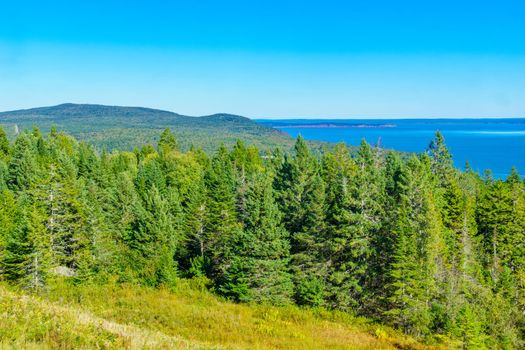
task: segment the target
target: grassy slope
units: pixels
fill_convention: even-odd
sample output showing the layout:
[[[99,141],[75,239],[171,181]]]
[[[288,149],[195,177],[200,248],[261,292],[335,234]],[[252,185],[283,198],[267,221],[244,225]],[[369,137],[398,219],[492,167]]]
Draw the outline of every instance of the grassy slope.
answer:
[[[59,285],[40,297],[24,295],[0,284],[0,348],[72,348],[185,349],[423,349],[429,348],[393,331],[341,313],[300,309],[296,307],[272,307],[257,305],[240,305],[220,300],[208,292],[195,289],[182,282],[180,287],[174,292],[144,288],[119,286],[105,287],[87,286],[75,287]]]
[[[150,143],[156,143],[162,130],[169,126],[178,138],[183,149],[188,149],[192,144],[209,152],[214,152],[221,143],[232,146],[238,138],[249,144],[253,144],[263,150],[268,150],[277,147],[287,150],[293,146],[294,140],[288,135],[275,129],[257,123],[245,117],[226,114],[218,114],[200,117],[189,117],[166,111],[137,107],[122,107],[116,106],[64,104],[59,106],[45,107],[0,113],[0,124],[10,136],[14,136],[15,124],[21,129],[30,129],[37,125],[45,134],[54,126],[60,131],[66,131],[81,140],[87,141],[100,148],[113,149],[131,149]],[[315,149],[327,144],[322,142],[310,142]]]

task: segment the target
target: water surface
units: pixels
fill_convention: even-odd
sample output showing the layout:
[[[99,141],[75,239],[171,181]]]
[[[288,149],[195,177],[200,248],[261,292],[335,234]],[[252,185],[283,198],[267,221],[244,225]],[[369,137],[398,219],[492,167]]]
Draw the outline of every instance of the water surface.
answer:
[[[467,159],[473,169],[481,173],[486,169],[491,169],[495,177],[502,178],[506,177],[514,165],[521,173],[525,175],[525,160],[523,156],[525,148],[525,118],[521,119],[378,119],[369,120],[365,119],[338,120],[314,119],[273,120],[258,120],[258,122],[277,128],[288,133],[294,137],[300,134],[307,139],[335,142],[345,142],[352,145],[358,145],[363,138],[372,144],[380,143],[383,147],[412,152],[422,152],[427,148],[437,129],[441,131],[452,154],[456,166],[463,169]]]

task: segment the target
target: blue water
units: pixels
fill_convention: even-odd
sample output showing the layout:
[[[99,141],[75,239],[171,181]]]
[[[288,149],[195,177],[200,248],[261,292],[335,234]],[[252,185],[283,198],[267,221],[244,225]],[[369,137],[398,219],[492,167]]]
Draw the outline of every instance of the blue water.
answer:
[[[295,120],[258,120],[259,123],[275,127],[295,137],[300,134],[307,140],[317,140],[335,142],[345,142],[351,145],[358,145],[363,138],[373,145],[380,141],[382,147],[411,152],[422,152],[427,148],[437,129],[441,131],[452,154],[456,166],[463,169],[467,159],[473,169],[481,173],[486,169],[491,169],[495,177],[502,178],[506,177],[514,165],[521,174],[525,174],[525,119],[463,119],[371,120],[325,120]],[[376,128],[354,128],[347,125],[389,125],[392,127]],[[311,126],[319,123],[328,123],[337,127],[323,128]]]

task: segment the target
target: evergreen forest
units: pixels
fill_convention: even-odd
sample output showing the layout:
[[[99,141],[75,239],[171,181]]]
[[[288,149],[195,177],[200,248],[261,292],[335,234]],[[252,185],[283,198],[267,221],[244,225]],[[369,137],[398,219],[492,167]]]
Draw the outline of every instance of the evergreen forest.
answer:
[[[456,169],[442,135],[438,131],[425,153],[408,156],[371,146],[363,141],[354,153],[342,143],[320,153],[312,151],[302,137],[298,137],[292,151],[276,149],[261,151],[238,140],[232,147],[220,146],[211,154],[193,146],[182,152],[179,141],[169,129],[164,129],[155,146],[148,144],[134,150],[98,151],[91,145],[52,128],[46,136],[37,129],[22,132],[12,141],[0,128],[0,281],[28,293],[41,294],[57,279],[65,279],[72,285],[83,286],[115,283],[170,290],[191,279],[222,298],[241,304],[292,306],[315,310],[334,310],[388,325],[410,336],[428,342],[453,342],[462,349],[500,349],[523,348],[525,325],[525,183],[514,168],[506,179]]]

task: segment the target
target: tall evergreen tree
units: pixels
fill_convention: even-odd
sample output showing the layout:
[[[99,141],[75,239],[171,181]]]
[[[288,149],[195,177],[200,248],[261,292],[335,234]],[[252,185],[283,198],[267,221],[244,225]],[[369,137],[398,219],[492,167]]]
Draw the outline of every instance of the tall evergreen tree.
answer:
[[[304,139],[299,135],[295,145],[295,154],[293,158],[287,156],[278,171],[274,184],[277,194],[277,198],[279,206],[284,215],[284,224],[291,236],[292,270],[294,277],[296,301],[301,304],[320,305],[324,304],[326,272],[326,260],[322,258],[324,237],[326,232],[325,217],[325,189],[323,180],[320,175],[318,161],[310,151]]]
[[[3,128],[0,127],[0,160],[8,155],[9,155],[10,150],[9,145],[9,141],[7,138],[7,136]]]
[[[30,135],[23,133],[16,140],[14,144],[12,153],[8,168],[8,184],[11,189],[18,190],[26,190],[32,186],[38,171],[38,166],[34,150],[34,146]]]
[[[179,150],[179,146],[177,140],[175,136],[170,129],[171,128],[166,128],[161,134],[158,144],[158,147],[159,153],[167,153],[174,150]]]
[[[387,285],[389,295],[390,309],[384,313],[395,324],[403,328],[405,332],[416,335],[428,334],[432,322],[431,305],[435,296],[436,284],[436,249],[439,243],[438,231],[439,227],[437,213],[432,196],[432,191],[427,187],[429,179],[428,170],[425,166],[425,160],[421,161],[413,157],[401,176],[399,204],[396,210],[396,220],[393,227],[394,239],[394,249],[392,262],[389,273],[390,281]]]
[[[17,205],[16,200],[12,192],[4,188],[0,194],[0,279],[3,279],[4,275],[5,263],[7,256],[7,245],[12,239],[12,235],[17,229],[18,224],[15,220],[17,213]]]
[[[440,184],[443,186],[447,185],[453,169],[452,156],[449,151],[445,143],[445,140],[443,135],[440,131],[436,131],[435,137],[431,142],[428,148],[427,152],[431,159],[431,163],[432,171],[439,180]]]
[[[180,257],[181,263],[192,276],[204,276],[209,269],[210,262],[209,258],[210,246],[211,242],[206,239],[206,218],[207,220],[206,197],[204,179],[201,179],[193,184],[190,188],[183,211],[184,213],[183,230],[184,244],[184,255]]]
[[[209,274],[224,295],[234,297],[238,294],[237,285],[232,283],[230,278],[226,278],[226,273],[232,263],[233,252],[236,249],[235,244],[242,233],[242,227],[238,220],[236,210],[236,198],[233,166],[226,148],[222,146],[208,168],[205,175],[205,183],[207,191],[206,208],[207,208],[205,228],[205,239],[209,248],[204,254],[211,263]],[[238,284],[243,284],[240,280]]]
[[[282,225],[280,213],[273,197],[272,184],[271,178],[265,173],[257,173],[250,176],[248,188],[246,195],[247,199],[246,204],[247,214],[244,218],[244,233],[238,243],[239,250],[234,253],[233,273],[226,272],[228,277],[233,277],[234,281],[244,282],[245,288],[239,296],[239,300],[252,301],[275,304],[286,304],[291,301],[293,286],[290,274],[288,273],[289,249],[288,234]]]

